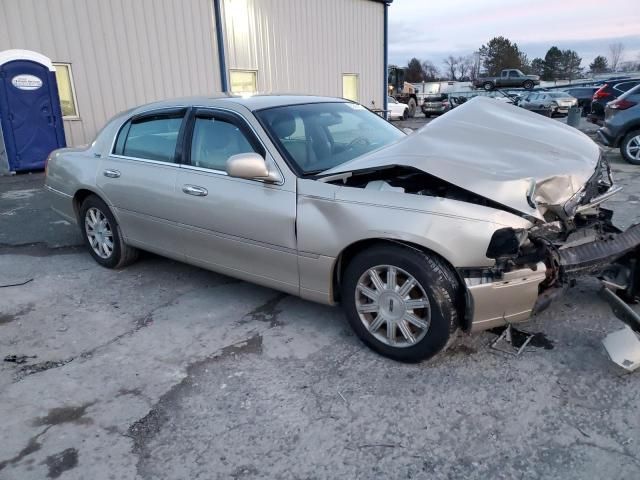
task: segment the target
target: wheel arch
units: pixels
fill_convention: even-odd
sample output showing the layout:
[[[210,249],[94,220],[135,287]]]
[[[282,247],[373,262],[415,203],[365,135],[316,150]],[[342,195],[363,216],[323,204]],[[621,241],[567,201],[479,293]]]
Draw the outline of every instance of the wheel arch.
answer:
[[[85,199],[91,195],[94,195],[104,202],[108,206],[110,210],[112,215],[115,217],[117,222],[119,223],[119,219],[117,213],[114,209],[112,205],[97,189],[93,189],[89,187],[84,186],[77,189],[72,198],[74,212],[77,218],[79,218],[80,210],[81,206]]]
[[[359,252],[377,246],[402,246],[414,249],[419,251],[436,257],[448,266],[455,275],[460,285],[460,291],[463,293],[457,301],[459,312],[459,327],[465,331],[469,331],[471,326],[472,298],[467,289],[464,281],[459,272],[447,259],[437,252],[422,245],[410,241],[387,238],[368,238],[354,242],[343,249],[335,259],[332,272],[331,297],[334,303],[340,302],[340,298],[341,282],[348,264]]]

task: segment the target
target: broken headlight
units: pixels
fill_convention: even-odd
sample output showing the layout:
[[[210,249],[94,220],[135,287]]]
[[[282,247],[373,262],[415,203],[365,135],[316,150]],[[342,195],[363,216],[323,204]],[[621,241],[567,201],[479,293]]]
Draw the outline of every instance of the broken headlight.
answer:
[[[521,245],[527,240],[528,234],[526,230],[522,229],[516,229],[509,227],[496,230],[493,235],[487,249],[486,256],[494,259],[517,256],[520,250]]]

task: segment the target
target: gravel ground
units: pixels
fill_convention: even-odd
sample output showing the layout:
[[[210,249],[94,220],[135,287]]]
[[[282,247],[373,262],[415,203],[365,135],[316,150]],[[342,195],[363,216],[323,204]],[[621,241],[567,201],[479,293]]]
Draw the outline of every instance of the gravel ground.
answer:
[[[515,358],[489,348],[497,336],[491,333],[460,337],[448,351],[429,362],[416,365],[402,365],[371,353],[353,336],[340,311],[148,254],[123,272],[99,268],[81,247],[77,230],[48,212],[40,174],[0,178],[0,285],[29,281],[25,285],[0,289],[0,356],[27,356],[21,364],[0,361],[0,479],[227,479],[442,478],[493,479],[586,478],[637,479],[640,466],[639,388],[637,374],[626,374],[608,360],[599,340],[622,325],[597,296],[598,283],[587,279],[521,329],[542,333],[547,341]],[[640,198],[639,168],[624,164],[615,150],[608,153],[624,192],[611,202],[617,223],[624,227],[636,220]],[[425,122],[417,118],[403,125],[414,128]]]

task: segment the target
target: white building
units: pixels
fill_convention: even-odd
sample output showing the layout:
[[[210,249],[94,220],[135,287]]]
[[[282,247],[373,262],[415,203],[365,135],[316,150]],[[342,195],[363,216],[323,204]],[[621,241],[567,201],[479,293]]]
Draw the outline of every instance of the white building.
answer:
[[[223,92],[284,92],[317,94],[350,98],[370,107],[383,108],[386,100],[386,17],[389,0],[0,0],[0,50],[25,49],[47,56],[55,67],[67,146],[89,143],[104,123],[114,114],[134,106],[160,99]]]

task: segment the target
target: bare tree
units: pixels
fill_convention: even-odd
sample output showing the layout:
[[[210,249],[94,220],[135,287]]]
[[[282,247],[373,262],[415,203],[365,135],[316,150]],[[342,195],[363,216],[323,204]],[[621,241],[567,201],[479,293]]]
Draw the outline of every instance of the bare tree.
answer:
[[[445,66],[445,74],[449,79],[454,81],[457,79],[456,75],[459,61],[459,57],[454,57],[450,54],[443,62]]]
[[[470,77],[473,66],[473,58],[470,56],[462,57],[462,56],[457,59],[458,63],[457,67],[458,79],[463,80]]]
[[[431,61],[427,60],[422,63],[422,67],[426,81],[434,81],[438,79],[440,75],[438,68]]]
[[[616,71],[623,57],[625,48],[621,42],[617,42],[609,45],[609,65],[610,69],[614,72]]]
[[[480,51],[477,51],[472,54],[471,58],[472,60],[472,64],[471,68],[470,75],[471,80],[475,81],[480,75],[481,66],[483,61]]]

